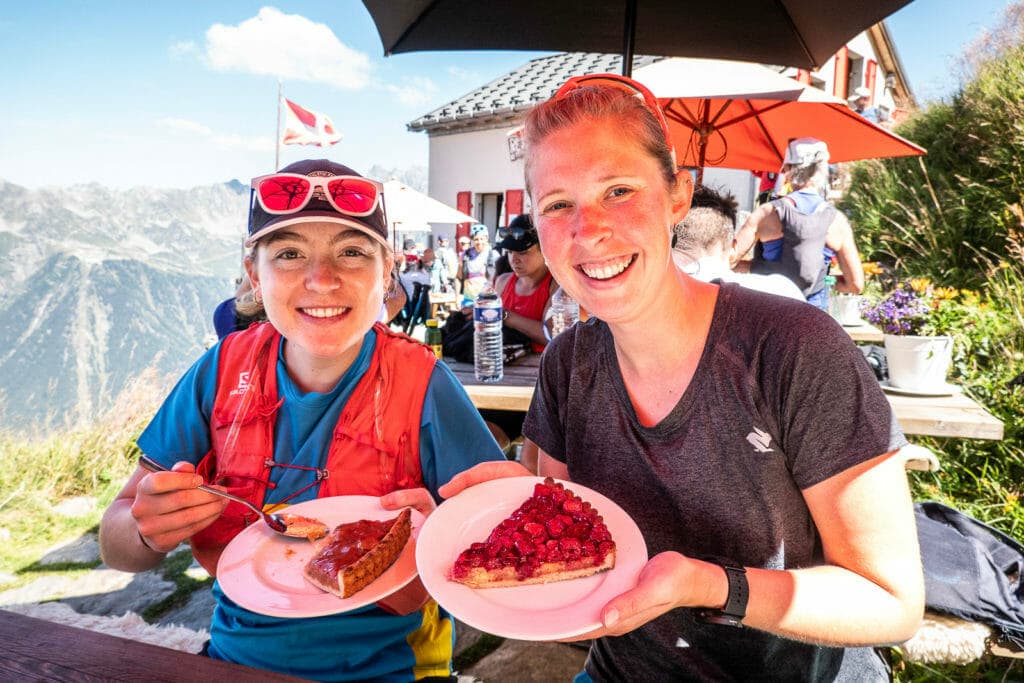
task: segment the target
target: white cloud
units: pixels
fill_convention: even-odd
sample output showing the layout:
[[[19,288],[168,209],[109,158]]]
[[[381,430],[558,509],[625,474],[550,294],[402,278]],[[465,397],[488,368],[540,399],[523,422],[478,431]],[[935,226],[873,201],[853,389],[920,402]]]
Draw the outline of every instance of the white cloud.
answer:
[[[263,152],[273,150],[274,146],[273,136],[260,136],[246,137],[235,134],[227,134],[219,133],[200,123],[186,119],[166,117],[156,121],[157,126],[179,133],[191,134],[192,138],[200,142],[210,143],[222,149],[232,149]]]
[[[387,84],[383,87],[389,92],[395,94],[400,102],[407,106],[423,106],[428,104],[438,89],[431,79],[424,77],[413,77],[406,79],[406,83],[400,86]]]
[[[221,71],[238,71],[273,76],[283,79],[324,83],[341,89],[360,89],[368,85],[370,79],[371,63],[368,56],[347,46],[338,39],[330,28],[299,15],[288,15],[273,7],[263,7],[256,16],[233,26],[214,24],[206,31],[206,59],[211,68]]]
[[[170,45],[169,52],[170,56],[174,59],[180,59],[188,57],[195,56],[200,54],[200,48],[194,41],[180,41]]]

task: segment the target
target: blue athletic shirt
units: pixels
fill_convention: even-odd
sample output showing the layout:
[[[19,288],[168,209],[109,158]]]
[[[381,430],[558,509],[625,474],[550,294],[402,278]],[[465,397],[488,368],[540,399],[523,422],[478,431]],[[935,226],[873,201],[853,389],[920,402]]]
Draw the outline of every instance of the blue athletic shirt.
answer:
[[[372,605],[346,614],[312,618],[285,619],[252,613],[229,599],[215,581],[213,591],[216,603],[211,629],[210,655],[215,658],[318,680],[410,681],[425,675],[446,675],[434,668],[416,670],[417,661],[425,665],[450,656],[454,637],[452,618],[433,601],[420,611],[403,617],[390,614]],[[438,499],[437,488],[456,474],[480,462],[504,459],[499,447],[454,375],[444,363],[437,363],[432,373],[424,400],[420,431],[420,457],[424,485]],[[348,398],[369,367],[377,336],[372,329],[364,338],[358,356],[334,389],[327,393],[302,393],[288,375],[284,361],[285,340],[281,343],[277,366],[278,392],[283,401],[274,430],[274,451],[280,461],[316,468],[324,466],[335,425]],[[209,423],[215,397],[219,342],[205,353],[182,377],[137,442],[144,453],[168,467],[181,460],[196,464],[210,450]],[[266,504],[272,504],[316,479],[313,471],[271,467],[271,480],[278,485],[267,492]],[[311,487],[288,503],[316,499],[317,487]]]

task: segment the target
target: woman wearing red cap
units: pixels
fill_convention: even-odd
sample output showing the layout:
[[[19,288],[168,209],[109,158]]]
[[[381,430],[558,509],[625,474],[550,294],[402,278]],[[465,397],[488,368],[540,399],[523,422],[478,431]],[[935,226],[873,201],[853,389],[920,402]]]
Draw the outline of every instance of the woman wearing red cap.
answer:
[[[688,212],[693,181],[688,171],[677,171],[667,126],[654,97],[640,84],[616,75],[575,77],[527,114],[525,172],[542,251],[556,280],[592,316],[552,339],[542,358],[539,379],[522,431],[539,449],[539,474],[572,480],[600,492],[618,504],[640,527],[650,557],[629,591],[606,598],[581,681],[777,680],[808,681],[888,681],[887,662],[872,646],[906,640],[915,632],[923,611],[923,582],[910,494],[898,451],[906,442],[871,371],[850,339],[824,312],[802,303],[724,283],[700,283],[675,267],[671,254],[671,230]],[[513,463],[487,463],[465,473],[441,489],[447,497],[480,480],[524,473]]]
[[[214,577],[222,551],[256,516],[241,506],[195,488],[203,482],[220,486],[260,506],[273,507],[332,496],[369,495],[389,510],[412,505],[426,515],[433,509],[439,485],[470,465],[503,457],[493,438],[452,373],[427,348],[376,323],[395,260],[389,244],[380,185],[333,161],[302,161],[253,181],[246,266],[256,302],[270,321],[230,335],[207,352],[179,382],[137,442],[146,455],[174,471],[150,473],[139,467],[110,506],[101,524],[101,550],[108,566],[128,571],[151,570],[182,542],[190,541],[195,557]],[[212,590],[217,602],[207,652],[212,657],[319,680],[407,680],[451,677],[452,619],[426,594],[418,580],[373,604],[344,613],[313,617],[299,611],[284,618],[234,602],[216,581]]]

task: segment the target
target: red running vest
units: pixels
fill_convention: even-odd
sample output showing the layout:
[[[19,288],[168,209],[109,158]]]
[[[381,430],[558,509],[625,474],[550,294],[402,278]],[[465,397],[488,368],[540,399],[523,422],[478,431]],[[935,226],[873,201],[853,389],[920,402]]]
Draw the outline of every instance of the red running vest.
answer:
[[[395,490],[423,486],[418,443],[423,401],[436,358],[429,348],[378,323],[374,327],[378,336],[369,368],[357,384],[339,416],[319,486],[318,497],[345,495],[383,495]],[[225,486],[229,491],[262,507],[270,481],[270,471],[274,455],[274,425],[277,411],[282,402],[277,392],[276,367],[282,337],[270,323],[262,323],[228,336],[222,341],[218,364],[217,389],[210,426],[212,447],[196,468],[205,481]],[[217,560],[227,543],[259,516],[239,503],[231,502],[217,520],[191,538],[193,554],[211,576],[215,576]]]

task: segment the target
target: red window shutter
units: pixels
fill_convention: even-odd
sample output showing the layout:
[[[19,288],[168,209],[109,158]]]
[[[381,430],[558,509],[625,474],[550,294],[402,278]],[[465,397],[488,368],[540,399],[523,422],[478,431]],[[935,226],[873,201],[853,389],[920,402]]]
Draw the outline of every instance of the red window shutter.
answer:
[[[466,214],[472,215],[472,206],[471,201],[472,193],[468,191],[457,192],[456,209]],[[456,229],[456,241],[463,236],[469,236],[470,232],[471,222],[457,224]]]
[[[836,52],[835,59],[833,94],[845,100],[848,96],[849,61],[848,56],[848,47],[844,45]]]
[[[871,93],[869,101],[869,105],[874,106],[874,100],[875,88],[877,73],[877,63],[873,60],[866,60],[865,75],[865,86]]]
[[[523,206],[524,190],[506,190],[505,197],[506,224],[511,221],[512,217],[523,213]]]
[[[797,74],[796,80],[800,83],[807,85],[811,84],[811,79],[810,72],[805,69],[798,69]]]

